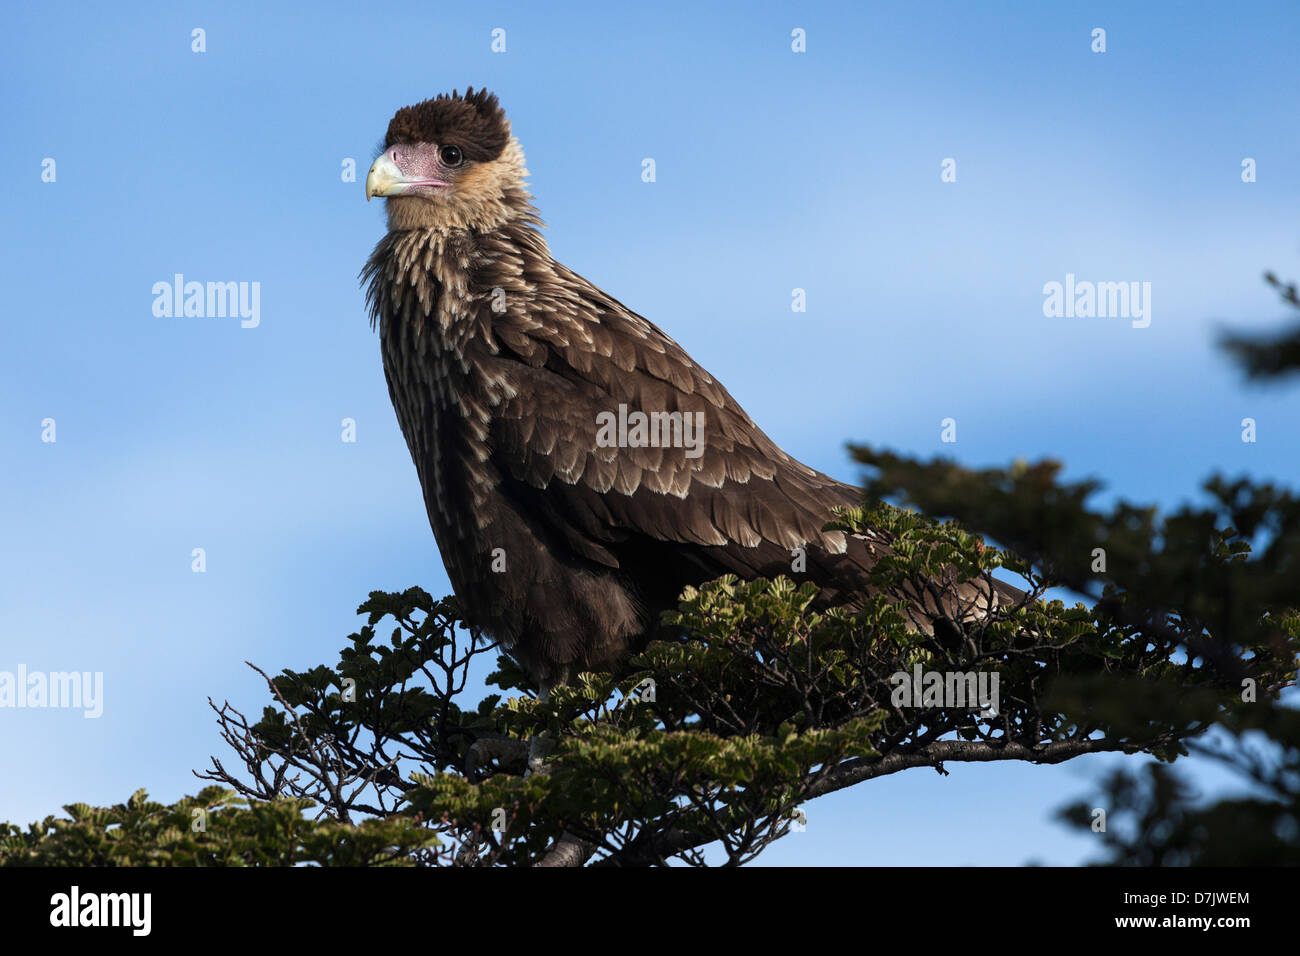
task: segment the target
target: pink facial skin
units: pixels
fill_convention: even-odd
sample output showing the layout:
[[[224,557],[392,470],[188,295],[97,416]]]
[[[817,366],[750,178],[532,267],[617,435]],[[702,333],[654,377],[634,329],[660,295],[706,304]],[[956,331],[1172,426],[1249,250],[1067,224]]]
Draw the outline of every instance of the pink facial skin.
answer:
[[[401,181],[395,186],[392,194],[405,195],[432,195],[452,185],[454,167],[447,164],[441,154],[441,149],[437,144],[416,143],[395,145],[387,148],[386,156],[401,173]]]

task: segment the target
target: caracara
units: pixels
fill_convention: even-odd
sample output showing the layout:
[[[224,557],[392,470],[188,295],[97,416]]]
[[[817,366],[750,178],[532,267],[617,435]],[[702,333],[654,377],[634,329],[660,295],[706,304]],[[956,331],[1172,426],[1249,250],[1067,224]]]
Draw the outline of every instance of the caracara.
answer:
[[[467,621],[501,641],[543,691],[584,671],[613,671],[656,633],[662,610],[675,607],[683,588],[731,573],[746,579],[780,574],[817,582],[826,601],[862,595],[863,575],[888,541],[822,530],[836,506],[860,506],[862,492],[792,459],[759,429],[726,389],[662,330],[550,256],[527,186],[524,155],[494,94],[470,89],[397,110],[366,180],[366,197],[386,197],[388,229],[363,270],[372,322],[379,325],[383,365],[392,402],[418,474],[432,530]],[[967,582],[960,586],[982,608],[1014,594]],[[932,598],[917,601],[920,628],[931,631],[946,614]],[[792,573],[802,552],[807,570]]]

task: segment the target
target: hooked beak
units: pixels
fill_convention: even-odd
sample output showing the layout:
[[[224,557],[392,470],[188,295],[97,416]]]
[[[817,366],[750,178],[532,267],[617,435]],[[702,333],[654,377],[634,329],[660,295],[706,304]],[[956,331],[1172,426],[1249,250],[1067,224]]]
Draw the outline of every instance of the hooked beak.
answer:
[[[371,164],[365,184],[367,202],[372,196],[388,197],[402,194],[417,186],[448,187],[449,183],[438,180],[424,179],[411,179],[406,177],[386,151]]]

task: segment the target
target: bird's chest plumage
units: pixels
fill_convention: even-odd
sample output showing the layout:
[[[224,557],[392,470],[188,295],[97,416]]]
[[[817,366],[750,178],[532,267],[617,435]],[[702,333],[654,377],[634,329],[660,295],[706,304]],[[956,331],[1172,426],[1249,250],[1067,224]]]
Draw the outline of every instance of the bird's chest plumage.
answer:
[[[379,311],[383,363],[392,401],[425,494],[426,509],[443,557],[454,577],[464,577],[486,543],[493,512],[488,500],[498,486],[488,445],[493,403],[473,354],[480,346],[479,316],[482,303],[467,281],[468,254],[447,244],[445,236],[413,234],[397,237],[388,251],[386,264],[387,292]]]

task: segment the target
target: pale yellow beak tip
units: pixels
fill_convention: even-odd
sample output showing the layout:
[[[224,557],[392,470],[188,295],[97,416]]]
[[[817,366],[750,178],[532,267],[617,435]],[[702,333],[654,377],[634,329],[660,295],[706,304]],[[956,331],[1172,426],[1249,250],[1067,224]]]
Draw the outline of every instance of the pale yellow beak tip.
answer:
[[[374,196],[384,197],[395,194],[405,181],[401,171],[385,153],[377,158],[369,169],[365,185],[367,203]]]

